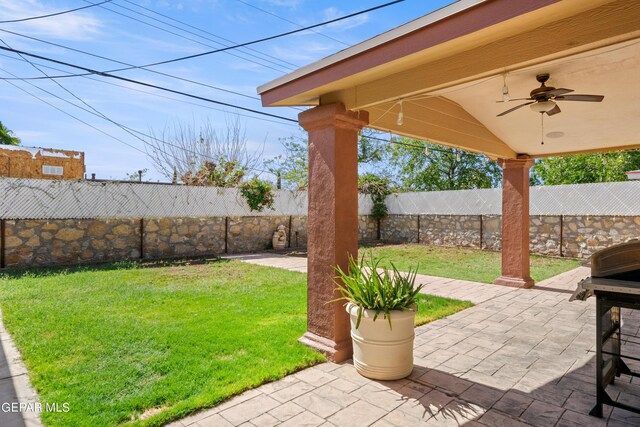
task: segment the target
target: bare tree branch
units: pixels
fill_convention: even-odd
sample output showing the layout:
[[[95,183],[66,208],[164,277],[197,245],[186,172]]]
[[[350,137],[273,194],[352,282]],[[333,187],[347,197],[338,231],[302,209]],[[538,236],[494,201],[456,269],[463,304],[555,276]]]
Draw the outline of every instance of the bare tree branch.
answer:
[[[169,179],[173,179],[175,171],[180,179],[189,173],[193,174],[201,169],[205,162],[217,162],[221,161],[237,163],[239,167],[248,171],[252,171],[260,164],[264,146],[259,150],[253,151],[249,150],[246,130],[238,116],[226,116],[224,128],[218,129],[208,119],[197,126],[194,119],[191,123],[175,122],[171,125],[167,125],[158,133],[152,129],[146,148],[147,155],[154,166],[162,175]]]

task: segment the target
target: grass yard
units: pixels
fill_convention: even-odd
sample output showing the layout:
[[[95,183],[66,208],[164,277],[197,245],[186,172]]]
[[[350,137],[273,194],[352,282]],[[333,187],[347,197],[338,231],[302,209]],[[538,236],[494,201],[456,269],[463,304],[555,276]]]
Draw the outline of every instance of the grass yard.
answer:
[[[474,249],[452,248],[415,244],[366,247],[361,248],[360,255],[368,256],[370,252],[375,256],[384,258],[380,266],[387,265],[390,260],[401,271],[407,271],[411,268],[418,268],[418,273],[422,274],[487,283],[492,283],[501,273],[501,253]],[[538,282],[578,267],[579,261],[572,259],[563,259],[531,255],[531,277]]]
[[[16,341],[42,403],[69,403],[69,413],[43,413],[43,421],[50,426],[74,426],[159,425],[206,407],[211,407],[235,394],[325,360],[323,356],[298,343],[306,325],[306,274],[230,261],[220,261],[207,264],[185,266],[171,265],[149,268],[129,264],[61,269],[19,271],[0,273],[0,299],[5,325]],[[454,313],[472,304],[423,295],[419,307],[418,323],[424,323]]]
[[[418,310],[415,321],[415,325],[418,326],[446,317],[462,310],[473,306],[474,304],[468,301],[463,301],[452,299],[431,295],[420,294],[418,297]]]

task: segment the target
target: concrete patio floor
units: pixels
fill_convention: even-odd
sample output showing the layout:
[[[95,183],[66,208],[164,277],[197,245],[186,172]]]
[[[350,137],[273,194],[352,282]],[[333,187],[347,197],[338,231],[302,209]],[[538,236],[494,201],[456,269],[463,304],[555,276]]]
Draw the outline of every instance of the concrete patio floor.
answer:
[[[423,292],[473,301],[476,306],[416,329],[414,371],[408,379],[388,382],[369,380],[358,375],[350,362],[340,364],[324,363],[244,393],[216,407],[176,422],[172,426],[370,426],[524,426],[617,426],[640,425],[640,415],[605,406],[605,417],[601,420],[587,415],[595,403],[595,301],[569,302],[570,290],[574,289],[578,280],[590,274],[588,268],[579,268],[539,283],[535,288],[527,290],[419,275],[418,282],[426,283]],[[229,257],[247,262],[301,271],[306,270],[306,259],[274,254],[255,254]],[[606,389],[612,397],[640,407],[640,382],[624,375]],[[637,334],[640,328],[640,316],[626,310],[623,314],[625,333]]]

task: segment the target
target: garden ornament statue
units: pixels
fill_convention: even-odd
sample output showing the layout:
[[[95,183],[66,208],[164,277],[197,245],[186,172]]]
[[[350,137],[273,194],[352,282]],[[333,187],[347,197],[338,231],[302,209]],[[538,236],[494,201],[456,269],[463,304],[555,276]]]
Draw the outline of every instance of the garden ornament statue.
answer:
[[[273,247],[273,248],[277,250],[281,250],[285,248],[286,244],[286,231],[284,225],[279,225],[273,235],[272,241]]]

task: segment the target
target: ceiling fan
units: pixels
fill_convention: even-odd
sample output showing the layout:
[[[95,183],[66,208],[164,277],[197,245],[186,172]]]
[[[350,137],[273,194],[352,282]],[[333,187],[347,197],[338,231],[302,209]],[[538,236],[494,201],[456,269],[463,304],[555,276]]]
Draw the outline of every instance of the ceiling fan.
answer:
[[[574,91],[572,89],[560,88],[557,89],[551,86],[545,85],[550,76],[547,72],[536,76],[536,80],[541,83],[540,87],[535,89],[530,92],[530,98],[511,99],[510,101],[523,100],[528,100],[529,102],[524,103],[503,112],[497,115],[498,117],[503,116],[529,104],[532,110],[539,113],[545,113],[550,116],[554,115],[561,112],[561,110],[555,101],[570,101],[593,102],[601,102],[605,97],[601,95],[594,95],[576,94],[566,95]]]

